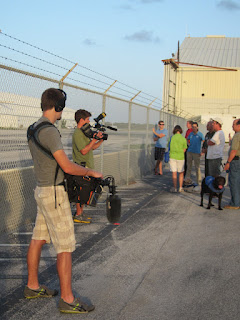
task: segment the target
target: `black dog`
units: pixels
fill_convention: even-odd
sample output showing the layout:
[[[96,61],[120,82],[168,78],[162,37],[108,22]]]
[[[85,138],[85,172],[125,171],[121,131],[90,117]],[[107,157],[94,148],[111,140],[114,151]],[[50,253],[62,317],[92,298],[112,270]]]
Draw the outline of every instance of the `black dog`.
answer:
[[[218,197],[218,210],[223,210],[221,207],[221,202],[223,193],[225,188],[224,189],[225,182],[225,178],[221,176],[216,177],[216,178],[209,176],[202,180],[201,189],[201,201],[200,206],[203,206],[203,197],[204,193],[208,193],[209,195],[209,200],[207,209],[211,209],[209,208],[214,205],[211,202],[213,197]]]

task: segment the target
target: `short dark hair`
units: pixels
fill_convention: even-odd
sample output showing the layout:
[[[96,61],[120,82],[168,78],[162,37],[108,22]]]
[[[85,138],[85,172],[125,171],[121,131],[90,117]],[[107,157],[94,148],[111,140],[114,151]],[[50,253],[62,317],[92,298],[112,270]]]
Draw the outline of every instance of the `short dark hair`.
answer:
[[[63,99],[63,92],[55,88],[49,88],[42,93],[41,100],[41,107],[42,111],[51,110],[49,109],[56,108],[54,107],[59,104],[57,103]]]
[[[193,123],[193,121],[192,120],[188,120],[187,122],[192,125]]]
[[[181,135],[183,131],[182,130],[182,129],[180,125],[176,125],[173,130],[173,134],[177,134],[175,133],[180,132]]]
[[[240,119],[237,119],[236,125],[240,125]]]
[[[197,122],[193,122],[192,125],[197,125],[198,128],[198,123]]]
[[[161,119],[158,123],[160,126],[160,123],[164,123],[163,119],[162,121]]]
[[[91,117],[91,113],[83,109],[80,109],[76,111],[75,114],[75,121],[78,123],[80,120],[81,119],[85,120],[87,117]]]

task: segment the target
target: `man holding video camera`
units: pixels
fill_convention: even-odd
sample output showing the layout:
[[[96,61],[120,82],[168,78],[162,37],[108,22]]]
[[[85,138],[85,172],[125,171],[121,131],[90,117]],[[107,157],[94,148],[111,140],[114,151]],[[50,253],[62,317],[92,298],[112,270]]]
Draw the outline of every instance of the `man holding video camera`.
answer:
[[[72,141],[72,154],[74,162],[87,168],[93,169],[94,167],[93,150],[97,149],[101,145],[103,141],[103,133],[100,131],[94,133],[92,138],[88,137],[83,129],[86,125],[90,123],[91,113],[83,109],[78,109],[75,114],[75,121],[77,122],[77,126],[73,134]],[[90,223],[90,219],[83,216],[83,209],[84,205],[80,205],[80,203],[76,203],[76,213],[73,218],[74,222],[79,223]]]
[[[90,176],[98,178],[102,178],[102,174],[94,170],[80,166],[70,161],[63,149],[60,134],[54,124],[56,121],[61,119],[67,96],[63,90],[51,88],[44,91],[41,98],[42,117],[28,129],[28,141],[33,160],[37,184],[35,191],[35,197],[37,204],[37,215],[32,237],[29,247],[27,256],[28,272],[28,282],[23,295],[28,299],[43,297],[52,297],[58,294],[58,290],[52,290],[43,285],[39,285],[38,276],[38,270],[42,248],[45,243],[52,241],[57,253],[57,269],[60,283],[61,297],[59,304],[59,308],[60,312],[69,313],[80,313],[92,311],[94,307],[91,303],[87,304],[74,297],[71,284],[72,280],[72,253],[75,249],[75,236],[71,210],[67,192],[64,187],[64,172],[71,175]]]

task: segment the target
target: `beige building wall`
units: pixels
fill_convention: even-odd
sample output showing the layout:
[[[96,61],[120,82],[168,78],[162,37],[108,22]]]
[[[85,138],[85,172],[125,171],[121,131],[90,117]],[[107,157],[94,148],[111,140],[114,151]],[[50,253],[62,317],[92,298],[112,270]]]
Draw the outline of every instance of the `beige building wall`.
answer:
[[[201,68],[179,67],[177,71],[175,106],[177,113],[183,112],[183,111],[194,115],[217,114],[239,114],[240,106],[240,70],[235,71],[231,71],[209,68]]]

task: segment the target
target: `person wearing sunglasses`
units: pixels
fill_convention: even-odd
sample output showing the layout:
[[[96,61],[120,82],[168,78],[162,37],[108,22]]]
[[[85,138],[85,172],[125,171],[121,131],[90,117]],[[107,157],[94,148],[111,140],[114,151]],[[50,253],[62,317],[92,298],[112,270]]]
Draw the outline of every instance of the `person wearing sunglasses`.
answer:
[[[161,119],[158,123],[158,128],[156,131],[154,127],[152,130],[154,135],[153,138],[153,139],[155,142],[155,157],[156,163],[154,171],[155,175],[162,175],[163,173],[162,163],[163,161],[164,156],[167,143],[168,130],[164,128],[164,121],[161,121]]]

